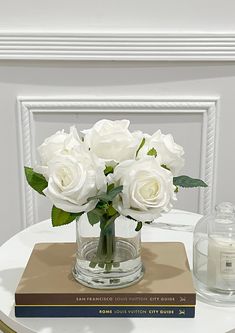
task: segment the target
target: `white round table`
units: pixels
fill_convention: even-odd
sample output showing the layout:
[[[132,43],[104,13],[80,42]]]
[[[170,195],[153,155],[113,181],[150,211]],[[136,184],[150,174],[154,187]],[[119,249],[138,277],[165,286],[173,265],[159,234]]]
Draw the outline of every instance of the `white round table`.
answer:
[[[14,314],[14,293],[32,250],[35,243],[44,242],[68,242],[75,241],[75,223],[66,226],[53,228],[49,219],[30,227],[17,234],[0,247],[0,317],[1,325],[5,324],[18,333],[38,332],[39,333],[109,333],[111,329],[113,333],[140,333],[147,332],[149,333],[162,332],[166,333],[171,332],[184,332],[197,333],[201,332],[222,333],[235,329],[235,308],[219,307],[213,306],[197,301],[196,310],[196,317],[192,319],[180,318],[106,318],[32,318],[16,318]],[[193,236],[192,232],[167,230],[159,228],[156,224],[147,225],[142,228],[142,241],[180,241],[185,244],[190,264],[192,268],[192,252]],[[186,223],[194,226],[200,217],[200,215],[184,211],[174,210],[160,218],[159,222],[171,223],[172,221],[182,224]],[[6,327],[5,332],[11,332]]]

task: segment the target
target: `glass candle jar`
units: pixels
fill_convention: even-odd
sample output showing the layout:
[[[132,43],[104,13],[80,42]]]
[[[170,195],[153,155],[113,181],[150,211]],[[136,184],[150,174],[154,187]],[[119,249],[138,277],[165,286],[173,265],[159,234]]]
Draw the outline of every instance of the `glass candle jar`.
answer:
[[[198,296],[214,304],[223,305],[235,305],[235,206],[227,201],[216,206],[215,213],[211,215],[202,218],[195,227],[194,234],[193,259],[193,269],[196,291],[197,289]]]

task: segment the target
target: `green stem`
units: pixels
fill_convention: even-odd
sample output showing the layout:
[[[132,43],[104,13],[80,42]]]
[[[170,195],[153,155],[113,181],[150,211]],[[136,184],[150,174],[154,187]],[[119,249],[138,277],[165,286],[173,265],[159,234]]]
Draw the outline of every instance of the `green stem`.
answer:
[[[99,267],[104,268],[104,266],[106,271],[111,271],[115,253],[115,222],[112,223],[106,227],[105,226],[106,222],[105,218],[100,221],[100,234],[98,246],[96,255],[92,262],[93,263],[95,262]],[[94,267],[94,264],[93,265],[92,267]]]
[[[106,234],[107,251],[107,255],[110,256],[115,252],[115,225],[113,222],[109,227]]]
[[[115,220],[120,214],[114,211],[115,214],[111,215],[107,214],[103,214],[100,218],[100,234],[98,243],[97,250],[89,265],[91,268],[95,268],[97,265],[101,268],[104,268],[106,272],[110,272],[112,269],[112,267],[119,267],[120,263],[115,261],[116,247],[115,224]]]

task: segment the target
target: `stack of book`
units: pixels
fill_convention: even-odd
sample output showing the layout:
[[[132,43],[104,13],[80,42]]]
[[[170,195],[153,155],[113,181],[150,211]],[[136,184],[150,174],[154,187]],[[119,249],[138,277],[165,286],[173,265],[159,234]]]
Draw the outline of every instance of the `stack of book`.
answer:
[[[195,309],[196,297],[191,274],[184,246],[181,242],[160,242],[158,243],[142,243],[142,259],[146,270],[143,279],[134,285],[121,289],[103,290],[88,288],[75,281],[71,272],[73,259],[75,260],[76,245],[72,243],[36,243],[15,294],[15,316],[20,317],[169,317],[191,318],[195,316]]]

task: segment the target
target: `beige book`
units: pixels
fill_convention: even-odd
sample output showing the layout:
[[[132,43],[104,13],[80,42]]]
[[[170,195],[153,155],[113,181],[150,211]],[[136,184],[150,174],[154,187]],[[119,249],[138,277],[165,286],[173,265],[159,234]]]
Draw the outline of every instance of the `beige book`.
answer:
[[[107,290],[93,289],[79,284],[73,277],[71,272],[73,264],[75,260],[76,243],[40,243],[36,244],[33,250],[18,286],[15,295],[16,305],[170,305],[191,306],[195,305],[196,297],[191,274],[185,249],[184,244],[179,242],[149,242],[147,243],[142,243],[142,258],[145,269],[145,273],[142,280],[131,286],[119,289]]]

